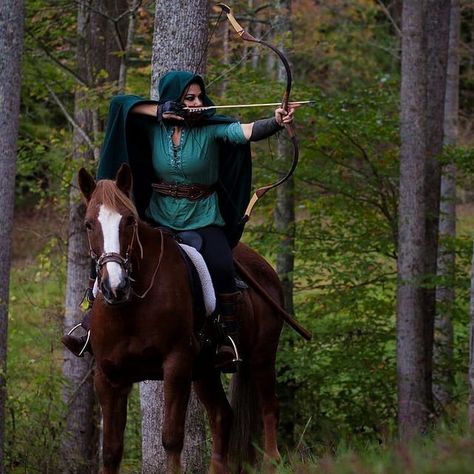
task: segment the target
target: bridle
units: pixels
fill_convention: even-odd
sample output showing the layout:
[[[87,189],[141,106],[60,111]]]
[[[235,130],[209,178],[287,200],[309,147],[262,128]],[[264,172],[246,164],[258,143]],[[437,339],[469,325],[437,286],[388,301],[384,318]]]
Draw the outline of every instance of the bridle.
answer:
[[[132,271],[132,266],[130,257],[137,234],[138,223],[136,221],[133,226],[133,232],[124,257],[118,252],[103,252],[99,257],[93,250],[89,234],[87,235],[88,239],[90,256],[96,262],[96,271],[98,283],[100,286],[102,269],[108,262],[117,263],[123,270],[127,278],[129,278]]]
[[[130,259],[134,244],[136,239],[140,248],[141,258],[143,258],[143,249],[140,241],[138,237],[138,222],[135,222],[133,229],[133,233],[124,256],[116,252],[104,252],[99,256],[93,251],[89,235],[88,236],[89,249],[91,258],[95,261],[96,265],[97,282],[100,289],[101,277],[101,271],[104,265],[110,262],[116,263],[120,265],[129,280],[134,281],[131,277],[132,269],[131,259]],[[132,289],[132,293],[139,299],[144,299],[153,287],[159,269],[161,264],[164,252],[164,240],[163,231],[159,228],[161,245],[157,263],[152,276],[150,283],[145,291],[141,295]]]

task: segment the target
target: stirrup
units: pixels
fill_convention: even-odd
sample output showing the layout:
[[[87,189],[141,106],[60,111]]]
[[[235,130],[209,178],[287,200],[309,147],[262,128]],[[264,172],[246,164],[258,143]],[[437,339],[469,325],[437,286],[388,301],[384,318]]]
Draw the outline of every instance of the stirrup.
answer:
[[[240,363],[242,362],[237,346],[235,342],[231,336],[227,335],[226,337],[231,343],[235,356],[235,357],[232,361],[232,363]]]
[[[80,357],[82,357],[90,341],[90,337],[91,331],[89,330],[91,329],[87,330],[86,340],[83,347],[77,356]],[[69,336],[74,332],[80,327],[82,327],[82,323],[79,323],[73,327],[67,334]]]

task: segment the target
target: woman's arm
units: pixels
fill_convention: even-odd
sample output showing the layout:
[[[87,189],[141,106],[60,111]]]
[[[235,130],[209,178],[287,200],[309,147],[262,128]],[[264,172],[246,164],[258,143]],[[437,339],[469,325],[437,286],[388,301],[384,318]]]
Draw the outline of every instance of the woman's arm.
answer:
[[[258,130],[257,137],[253,137],[252,135],[254,131],[254,124],[259,122],[263,123],[264,121],[259,121],[246,124],[241,124],[242,130],[246,139],[256,141],[267,137],[275,133],[280,130],[283,125],[292,123],[295,109],[300,105],[298,104],[296,105],[289,105],[288,112],[282,108],[278,108],[275,110],[274,119],[275,120],[273,128],[270,123],[265,124],[266,131],[262,131]],[[270,122],[272,119],[266,119]]]
[[[142,103],[135,106],[131,109],[131,113],[136,113],[155,117],[157,116],[157,112],[158,104]]]
[[[150,116],[154,117],[158,122],[164,119],[171,119],[184,121],[181,110],[184,106],[180,103],[171,101],[168,101],[162,104],[156,104],[144,103],[136,105],[131,111],[132,113],[136,113]]]

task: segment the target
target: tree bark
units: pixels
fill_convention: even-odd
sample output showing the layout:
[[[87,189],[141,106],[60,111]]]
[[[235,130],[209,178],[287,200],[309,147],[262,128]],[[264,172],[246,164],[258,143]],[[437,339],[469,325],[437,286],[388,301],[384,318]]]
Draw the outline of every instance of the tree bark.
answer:
[[[202,0],[176,0],[171,8],[168,0],[156,0],[154,37],[153,42],[151,91],[153,95],[157,96],[159,79],[165,73],[172,70],[186,69],[200,74],[205,73],[207,57],[208,24],[209,18],[208,3]]]
[[[440,1],[430,0],[421,1],[405,0],[403,9],[402,24],[401,141],[398,270],[399,281],[397,299],[397,340],[399,432],[403,439],[426,430],[430,416],[433,412],[432,375],[433,334],[435,307],[435,290],[432,282],[436,272],[438,237],[440,174],[438,156],[442,149],[447,56],[449,27],[449,0]]]
[[[171,70],[187,70],[201,74],[205,72],[207,57],[208,23],[209,15],[207,0],[181,0],[174,2],[172,10],[166,0],[156,0],[156,9],[152,59],[151,98],[158,98],[158,84],[161,76]],[[165,464],[165,453],[161,443],[161,430],[163,418],[163,382],[148,381],[140,384],[140,392],[142,415],[142,474],[157,474],[163,472]],[[204,454],[206,442],[203,411],[193,390],[188,406],[182,462],[185,472],[198,474],[206,471]]]
[[[450,0],[427,0],[426,21],[427,75],[427,109],[426,113],[427,139],[427,153],[425,185],[426,204],[425,271],[428,283],[424,289],[425,352],[425,360],[427,365],[426,374],[427,401],[430,412],[434,412],[432,385],[432,372],[434,324],[436,309],[436,285],[430,282],[437,273],[438,242],[440,202],[441,174],[441,167],[438,156],[442,153],[444,134],[444,118],[446,87],[447,64],[449,40]]]
[[[453,381],[452,363],[453,359],[453,331],[452,320],[455,296],[454,285],[455,255],[452,245],[446,245],[446,241],[452,240],[456,233],[456,176],[457,172],[455,163],[449,163],[442,168],[441,185],[440,216],[439,230],[440,238],[437,273],[441,280],[436,290],[436,305],[437,309],[435,319],[433,392],[436,403],[444,407],[451,402]],[[456,145],[458,137],[459,89],[459,55],[460,33],[460,9],[459,0],[451,0],[449,44],[445,106],[444,129],[444,144],[449,145]]]
[[[294,181],[292,176],[285,183],[277,188],[277,197],[274,218],[275,227],[280,237],[280,242],[277,250],[276,263],[276,270],[283,285],[285,301],[285,308],[290,314],[294,314],[293,291],[293,279],[295,244],[295,214]],[[279,13],[275,23],[276,26],[275,31],[278,36],[285,36],[291,31],[291,27],[289,19],[291,14],[291,0],[280,0],[276,6]],[[288,167],[288,158],[293,156],[293,148],[291,144],[284,135],[283,131],[278,143],[277,154],[280,168],[284,169]],[[285,69],[280,60],[278,67],[278,77],[279,81],[285,84],[287,79]],[[286,45],[282,43],[278,46],[284,51]],[[284,176],[286,172],[282,171],[280,175]]]
[[[62,472],[70,474],[94,473],[98,471],[99,461],[99,412],[95,397],[92,378],[93,358],[87,353],[84,358],[77,358],[65,349],[64,354],[63,374],[67,382],[63,390],[63,398],[68,408],[66,423],[61,443]],[[93,90],[105,83],[101,73],[103,69],[108,72],[108,80],[117,84],[120,72],[120,57],[113,53],[117,50],[117,35],[123,36],[128,24],[120,23],[116,25],[111,20],[128,10],[127,0],[101,2],[101,0],[83,0],[78,3],[78,27],[77,66],[80,77],[86,78],[89,90]],[[83,314],[79,306],[89,277],[90,261],[86,236],[84,229],[85,204],[81,201],[76,182],[70,191],[68,245],[68,262],[65,310],[65,331],[69,329],[82,319]],[[98,158],[99,148],[95,144],[103,127],[98,118],[98,111],[87,105],[87,93],[80,86],[75,94],[74,122],[80,126],[73,131],[73,161],[78,162],[84,161],[91,163]]]
[[[397,370],[398,392],[398,424],[401,437],[405,438],[426,429],[429,411],[426,398],[426,368],[424,347],[423,294],[422,287],[424,272],[425,204],[424,182],[426,161],[426,60],[424,35],[425,29],[425,2],[417,0],[405,0],[403,10],[402,27],[401,131],[399,223],[397,311]]]
[[[83,358],[78,358],[68,351],[64,350],[63,374],[66,381],[63,391],[63,399],[67,407],[66,423],[61,440],[62,473],[86,474],[98,472],[99,460],[98,440],[99,436],[98,409],[94,394],[92,374],[93,358],[87,352]],[[85,214],[85,204],[81,201],[76,181],[70,190],[69,203],[68,248],[68,258],[64,323],[66,331],[82,320],[83,314],[80,305],[89,276],[90,262],[86,237],[83,226]],[[76,56],[77,60],[77,68],[81,77],[86,78],[89,87],[92,86],[94,74],[91,63],[91,50],[95,51],[96,66],[101,62],[97,60],[100,55],[102,62],[105,58],[104,44],[92,44],[91,35],[95,38],[106,37],[99,25],[105,26],[103,18],[90,18],[98,16],[90,11],[91,3],[83,0],[78,3],[77,24],[78,39]],[[74,120],[88,137],[93,134],[92,111],[86,109],[83,104],[85,95],[80,87],[75,94],[75,103]],[[73,161],[85,160],[92,163],[97,152],[85,144],[83,136],[76,128],[73,134]]]
[[[13,225],[14,197],[17,149],[17,142],[19,122],[21,75],[21,61],[23,45],[24,11],[23,0],[5,0],[0,11],[0,180],[0,326],[0,474],[5,473],[4,446],[5,423],[6,381],[7,340],[8,328],[9,281],[11,262],[11,233]]]

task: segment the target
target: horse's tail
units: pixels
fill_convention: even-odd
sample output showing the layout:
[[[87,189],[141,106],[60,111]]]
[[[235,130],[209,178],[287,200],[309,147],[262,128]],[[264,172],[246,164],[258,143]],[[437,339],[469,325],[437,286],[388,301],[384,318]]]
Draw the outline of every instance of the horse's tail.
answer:
[[[255,443],[258,441],[258,437],[260,430],[260,423],[261,418],[258,412],[259,409],[255,384],[252,382],[249,365],[243,361],[238,371],[233,377],[229,387],[230,395],[230,403],[233,410],[234,416],[229,446],[229,458],[232,468],[232,472],[241,472],[242,468],[246,472],[246,467],[254,466],[256,461]]]

